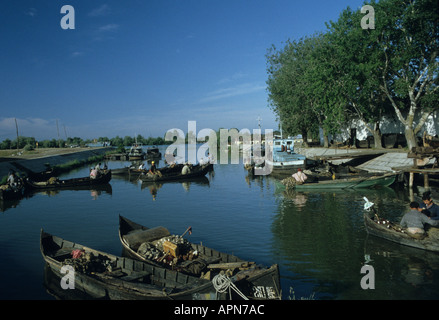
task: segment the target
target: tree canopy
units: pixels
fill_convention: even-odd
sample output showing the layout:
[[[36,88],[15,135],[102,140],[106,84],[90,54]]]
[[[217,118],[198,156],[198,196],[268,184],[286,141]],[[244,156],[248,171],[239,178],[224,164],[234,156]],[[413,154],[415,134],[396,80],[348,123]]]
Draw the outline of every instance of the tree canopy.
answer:
[[[438,101],[439,45],[439,9],[437,1],[429,0],[383,0],[366,3],[373,9],[374,22],[372,28],[366,28],[362,25],[365,15],[360,9],[354,11],[348,7],[340,15],[337,21],[327,22],[327,31],[294,41],[288,40],[283,48],[278,50],[273,46],[267,53],[268,88],[270,105],[286,132],[290,134],[302,134],[306,138],[306,132],[315,132],[320,126],[324,133],[337,133],[345,122],[354,118],[363,122],[375,139],[375,147],[381,148],[380,123],[384,116],[390,116],[400,121],[405,129],[405,135],[409,148],[416,146],[416,137],[431,114],[439,109]]]

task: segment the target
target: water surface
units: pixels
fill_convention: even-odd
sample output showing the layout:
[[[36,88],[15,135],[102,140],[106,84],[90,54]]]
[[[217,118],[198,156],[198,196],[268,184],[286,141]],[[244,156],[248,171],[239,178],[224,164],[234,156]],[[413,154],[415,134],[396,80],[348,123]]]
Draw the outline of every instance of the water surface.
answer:
[[[118,214],[147,226],[165,225],[173,234],[181,234],[191,225],[194,232],[187,239],[222,251],[232,253],[244,259],[266,265],[279,264],[284,299],[314,298],[319,299],[436,299],[439,295],[439,255],[401,246],[367,235],[362,221],[364,196],[376,204],[383,216],[398,219],[409,201],[405,190],[397,188],[384,188],[377,190],[359,190],[296,192],[285,193],[277,190],[273,177],[248,177],[243,165],[219,165],[202,180],[187,182],[170,182],[154,185],[142,185],[140,181],[113,177],[109,187],[96,190],[69,190],[35,193],[18,202],[2,204],[0,215],[0,247],[2,254],[0,261],[0,299],[54,299],[44,288],[44,263],[39,246],[39,237],[41,228],[62,238],[117,255],[123,254],[118,235]],[[375,289],[363,290],[360,284],[363,275],[360,271],[365,262],[373,266],[375,273]],[[89,166],[67,173],[62,178],[87,176],[89,170]],[[107,164],[111,168],[122,167],[130,162],[111,161]]]

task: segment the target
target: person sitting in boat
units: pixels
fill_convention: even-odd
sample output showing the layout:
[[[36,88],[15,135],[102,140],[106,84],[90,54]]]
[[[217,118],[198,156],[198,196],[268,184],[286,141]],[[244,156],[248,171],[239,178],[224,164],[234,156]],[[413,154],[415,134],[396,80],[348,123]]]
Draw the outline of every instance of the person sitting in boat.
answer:
[[[100,165],[101,167],[101,163],[97,163],[99,164],[96,164],[95,169],[96,170],[99,172],[101,170]]]
[[[433,219],[434,220],[439,220],[439,206],[432,201],[430,192],[425,192],[422,197],[423,203],[420,204],[420,208],[427,210],[428,210],[429,214],[429,217]]]
[[[292,176],[296,181],[297,183],[304,184],[307,179],[308,178],[305,173],[304,174],[301,168],[298,168],[296,174],[295,172]]]
[[[140,170],[144,170],[145,168],[144,162],[143,164],[142,162],[138,168]]]
[[[185,164],[182,169],[182,175],[185,175],[190,173],[190,169],[188,163],[185,163]]]
[[[98,170],[96,168],[96,167],[90,170],[90,178],[92,179],[96,179],[98,174]]]
[[[156,174],[157,170],[156,165],[155,167],[155,162],[153,161],[152,160],[151,165],[149,172],[153,174]]]
[[[406,228],[408,233],[414,235],[423,235],[425,232],[425,224],[428,224],[432,226],[439,227],[439,220],[434,220],[428,217],[420,212],[419,204],[416,202],[410,202],[410,211],[404,214],[402,218],[400,223],[401,227]]]

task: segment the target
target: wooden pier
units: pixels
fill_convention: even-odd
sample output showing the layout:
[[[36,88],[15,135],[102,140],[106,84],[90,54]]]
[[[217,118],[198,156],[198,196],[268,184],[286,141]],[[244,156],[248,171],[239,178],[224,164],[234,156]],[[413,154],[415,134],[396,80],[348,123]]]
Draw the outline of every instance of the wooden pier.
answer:
[[[430,190],[429,175],[438,175],[439,173],[438,161],[439,153],[439,148],[425,147],[413,147],[411,152],[407,154],[407,158],[413,159],[413,167],[399,168],[395,168],[393,169],[402,172],[409,173],[409,187],[413,188],[415,174],[423,174],[424,178],[424,187],[426,190]],[[432,158],[437,159],[431,168],[425,168]]]

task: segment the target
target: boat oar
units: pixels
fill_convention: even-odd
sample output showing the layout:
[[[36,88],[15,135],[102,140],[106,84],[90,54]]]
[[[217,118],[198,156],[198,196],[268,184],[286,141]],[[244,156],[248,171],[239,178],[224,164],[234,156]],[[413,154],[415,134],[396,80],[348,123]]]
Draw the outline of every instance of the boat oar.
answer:
[[[190,225],[186,230],[181,236],[182,238],[188,231],[190,235],[192,232],[192,228]]]

